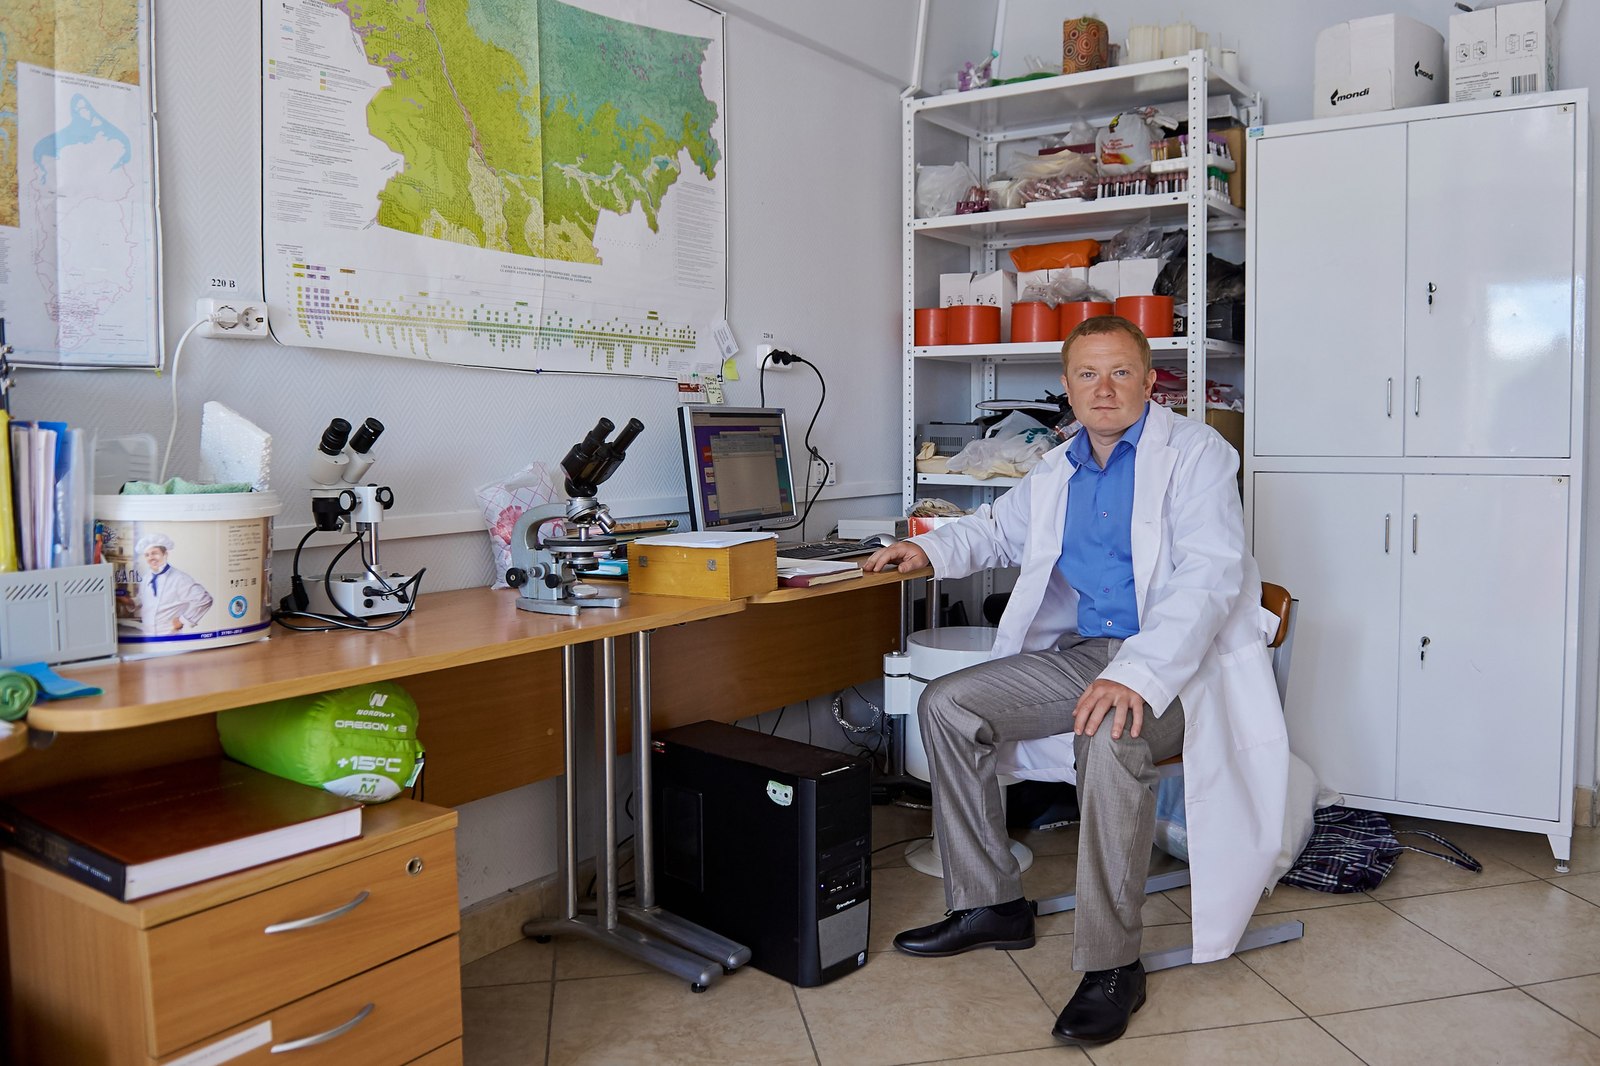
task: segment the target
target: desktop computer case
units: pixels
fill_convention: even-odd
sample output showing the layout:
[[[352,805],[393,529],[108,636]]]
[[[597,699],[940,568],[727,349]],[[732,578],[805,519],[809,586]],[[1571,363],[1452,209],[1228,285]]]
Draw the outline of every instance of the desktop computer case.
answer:
[[[864,965],[867,955],[870,908],[871,833],[869,765],[833,751],[707,720],[657,734],[653,742],[656,899],[667,910],[750,947],[753,966],[803,988],[824,984]]]

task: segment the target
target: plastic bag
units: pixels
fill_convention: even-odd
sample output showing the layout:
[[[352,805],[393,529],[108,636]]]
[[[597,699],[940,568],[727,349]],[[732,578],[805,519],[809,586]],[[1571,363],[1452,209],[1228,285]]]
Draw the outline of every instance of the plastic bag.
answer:
[[[960,162],[946,166],[934,165],[918,166],[915,197],[917,217],[938,217],[956,214],[960,203],[975,197],[986,200],[986,194],[970,167]]]
[[[1026,474],[1044,454],[1060,443],[1050,430],[1042,426],[1004,437],[988,437],[970,442],[955,456],[949,459],[948,466],[952,472],[963,473],[981,480],[996,476],[1020,477]]]
[[[1096,153],[1101,173],[1109,175],[1126,174],[1148,168],[1152,160],[1152,141],[1156,139],[1154,132],[1142,113],[1135,111],[1121,113],[1114,117],[1108,126],[1098,131],[1096,138]]]
[[[1112,298],[1101,290],[1092,287],[1086,280],[1068,275],[1059,275],[1044,283],[1031,283],[1025,286],[1018,299],[1022,301],[1032,301],[1043,302],[1052,307],[1056,307],[1063,303],[1089,301],[1112,303]]]
[[[223,711],[217,715],[217,728],[223,751],[231,758],[265,772],[364,802],[381,802],[393,798],[413,785],[423,766],[424,749],[417,737],[418,708],[400,684],[385,681]]]
[[[1071,267],[1088,267],[1101,249],[1099,242],[1091,239],[1083,239],[1022,246],[1011,250],[1009,254],[1015,268],[1019,271],[1053,270]]]
[[[1116,260],[1150,258],[1156,257],[1163,244],[1164,236],[1163,231],[1155,226],[1147,213],[1143,218],[1126,226],[1101,246],[1100,262]]]
[[[1011,173],[1016,182],[1014,193],[1021,203],[1071,198],[1094,199],[1098,187],[1097,170],[1093,157],[1069,151],[1060,151],[1023,159],[1012,164]]]
[[[511,565],[511,538],[517,522],[527,509],[563,498],[551,470],[545,463],[532,463],[507,481],[488,484],[478,488],[476,495],[490,539],[495,565],[491,589],[509,588],[504,578]]]

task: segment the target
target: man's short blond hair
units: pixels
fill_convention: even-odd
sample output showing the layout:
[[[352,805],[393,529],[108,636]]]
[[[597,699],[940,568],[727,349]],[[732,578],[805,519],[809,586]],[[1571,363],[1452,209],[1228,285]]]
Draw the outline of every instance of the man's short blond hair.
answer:
[[[1123,333],[1133,340],[1141,355],[1143,370],[1147,375],[1153,368],[1151,347],[1146,336],[1138,326],[1127,318],[1115,315],[1102,315],[1089,318],[1078,325],[1064,341],[1062,349],[1063,371],[1067,369],[1068,354],[1073,343],[1082,337]]]

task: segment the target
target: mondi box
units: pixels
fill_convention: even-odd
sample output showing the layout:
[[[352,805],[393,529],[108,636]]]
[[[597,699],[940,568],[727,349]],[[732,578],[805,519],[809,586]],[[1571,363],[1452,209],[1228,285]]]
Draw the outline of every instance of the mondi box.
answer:
[[[1446,102],[1445,38],[1436,29],[1400,15],[1385,15],[1346,21],[1319,32],[1315,46],[1315,90],[1313,115],[1319,118],[1391,110]]]

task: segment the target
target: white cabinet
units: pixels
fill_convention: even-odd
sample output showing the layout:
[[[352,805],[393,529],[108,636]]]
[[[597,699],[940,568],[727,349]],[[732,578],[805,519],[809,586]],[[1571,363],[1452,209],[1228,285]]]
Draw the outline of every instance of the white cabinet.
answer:
[[[1060,390],[1060,341],[916,347],[913,310],[939,304],[939,274],[1012,269],[1009,251],[1019,246],[1076,238],[1107,239],[1131,223],[1149,222],[1167,231],[1183,230],[1187,238],[1187,296],[1176,299],[1177,305],[1205,306],[1207,250],[1236,261],[1243,252],[1244,212],[1222,195],[1205,191],[1205,155],[1189,153],[1187,191],[1052,201],[1017,209],[930,218],[916,218],[914,199],[917,166],[965,161],[984,182],[999,171],[1004,146],[1065,132],[1079,119],[1102,126],[1120,111],[1152,105],[1200,130],[1209,116],[1232,115],[1249,124],[1260,120],[1260,98],[1195,51],[1182,57],[905,101],[903,115],[903,353],[904,503],[926,495],[944,496],[967,508],[990,499],[1016,479],[979,480],[965,475],[916,472],[915,455],[919,427],[931,421],[969,422],[978,414],[973,405],[987,399],[1037,399]],[[1156,363],[1184,367],[1189,377],[1189,410],[1199,417],[1206,377],[1244,385],[1243,345],[1206,340],[1203,322],[1196,321],[1186,337],[1156,338],[1152,343]]]
[[[1575,203],[1572,194],[1577,124],[1574,106],[1553,106],[1259,139],[1254,161],[1259,199],[1252,224],[1264,233],[1272,269],[1255,268],[1255,348],[1273,356],[1256,364],[1253,394],[1261,408],[1254,451],[1262,455],[1564,457],[1571,454],[1570,419],[1551,402],[1569,394],[1571,380]]]
[[[1395,801],[1553,821],[1559,818],[1565,653],[1568,478],[1541,476],[1257,472],[1254,476],[1253,536],[1261,571],[1291,590],[1300,604],[1287,715],[1293,748],[1356,807]]]
[[[1579,633],[1579,560],[1583,534],[1586,372],[1574,340],[1583,337],[1587,215],[1587,93],[1578,91],[1262,128],[1252,140],[1249,245],[1252,302],[1247,353],[1254,401],[1247,410],[1246,507],[1252,545],[1265,577],[1288,587],[1300,603],[1286,713],[1292,748],[1354,806],[1546,833],[1559,864],[1570,854],[1578,677],[1595,668],[1594,653]]]

